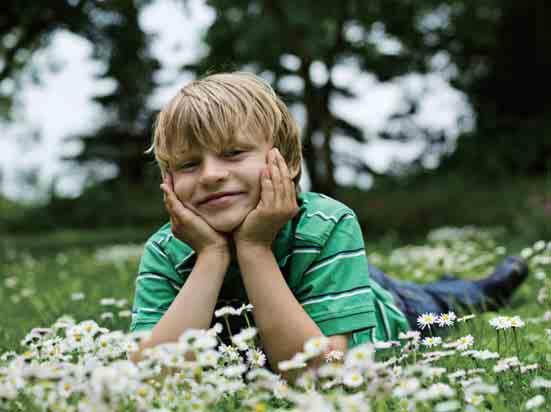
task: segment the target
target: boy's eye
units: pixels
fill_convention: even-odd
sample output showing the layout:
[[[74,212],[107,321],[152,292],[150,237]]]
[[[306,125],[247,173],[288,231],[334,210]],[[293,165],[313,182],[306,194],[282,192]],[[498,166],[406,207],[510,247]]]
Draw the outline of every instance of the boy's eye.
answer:
[[[189,161],[191,162],[186,162],[179,165],[177,169],[184,170],[190,169],[197,165],[197,162],[193,161]]]
[[[224,156],[229,157],[236,156],[244,152],[243,150],[235,149],[231,150],[228,150],[224,152],[223,153]]]

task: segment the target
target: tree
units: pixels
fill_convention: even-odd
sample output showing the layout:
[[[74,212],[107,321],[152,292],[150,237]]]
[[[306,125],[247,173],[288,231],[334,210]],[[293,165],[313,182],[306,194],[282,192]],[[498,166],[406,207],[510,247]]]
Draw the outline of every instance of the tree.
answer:
[[[222,69],[251,69],[271,80],[275,89],[290,104],[302,104],[306,113],[303,139],[306,162],[313,189],[331,195],[336,187],[334,173],[336,161],[353,167],[360,171],[375,174],[363,161],[353,155],[337,157],[330,143],[337,132],[361,142],[366,140],[365,132],[336,115],[331,108],[331,100],[338,96],[353,97],[353,90],[335,85],[330,75],[338,64],[356,64],[363,70],[374,74],[383,82],[411,72],[425,73],[435,70],[438,60],[454,86],[466,93],[477,114],[478,126],[474,140],[483,157],[495,152],[494,163],[512,171],[505,159],[515,156],[510,145],[537,118],[538,127],[530,127],[535,145],[530,158],[521,160],[524,168],[541,171],[549,152],[549,144],[540,130],[549,111],[544,86],[536,90],[532,87],[537,84],[548,85],[550,54],[545,52],[550,34],[543,29],[544,16],[549,16],[549,8],[544,9],[543,1],[527,2],[484,0],[474,2],[463,0],[428,0],[412,2],[400,0],[361,1],[357,0],[327,1],[209,0],[208,4],[216,10],[217,17],[204,38],[210,51],[199,63],[185,67],[199,74]],[[406,108],[394,116],[394,120],[411,124],[411,118],[418,110],[419,101],[411,98]],[[423,134],[429,143],[428,148],[444,144],[445,136],[418,128],[414,135]],[[407,140],[412,134],[402,127],[396,132],[384,132],[382,138]],[[538,97],[525,106],[528,92],[517,79],[522,79]],[[380,47],[380,40],[393,40],[397,47],[390,51]],[[290,91],[284,83],[291,78],[302,86]],[[501,151],[495,151],[496,142],[506,142]],[[321,69],[327,76],[316,76],[316,69]],[[510,95],[509,90],[519,94],[520,100]],[[506,130],[512,139],[503,139]],[[469,159],[474,158],[469,148]]]
[[[37,2],[29,0],[6,0],[3,5],[3,12],[0,16],[0,55],[4,59],[0,72],[0,82],[9,79],[17,84],[23,71],[30,65],[32,53],[48,45],[54,33],[60,30],[67,30],[89,40],[93,46],[93,57],[102,62],[105,69],[99,76],[114,81],[114,89],[107,94],[95,96],[95,100],[102,106],[106,115],[106,122],[86,135],[68,137],[83,141],[84,147],[79,155],[66,159],[81,164],[102,161],[117,165],[120,179],[131,182],[139,182],[143,177],[145,159],[143,152],[149,141],[152,115],[147,103],[155,87],[154,74],[160,64],[149,52],[149,38],[140,27],[138,20],[140,9],[152,0],[117,0],[100,2],[91,0],[72,0],[49,2]],[[1,110],[5,117],[9,116],[16,94],[13,88],[0,96],[0,101],[3,105]]]

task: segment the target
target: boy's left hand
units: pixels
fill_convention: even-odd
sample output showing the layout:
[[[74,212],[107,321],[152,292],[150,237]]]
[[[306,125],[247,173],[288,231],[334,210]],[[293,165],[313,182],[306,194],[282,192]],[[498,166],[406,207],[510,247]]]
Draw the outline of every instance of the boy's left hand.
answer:
[[[243,222],[233,233],[233,237],[236,247],[243,245],[258,245],[271,248],[272,243],[280,229],[292,218],[298,213],[299,209],[296,199],[295,185],[291,177],[285,161],[278,149],[274,148],[268,152],[266,168],[262,172],[260,177],[261,183],[261,189],[259,204],[247,216]]]

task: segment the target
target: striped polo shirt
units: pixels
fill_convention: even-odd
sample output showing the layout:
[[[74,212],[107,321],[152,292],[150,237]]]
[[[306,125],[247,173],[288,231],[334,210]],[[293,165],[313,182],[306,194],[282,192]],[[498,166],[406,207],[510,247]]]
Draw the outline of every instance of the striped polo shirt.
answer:
[[[299,213],[281,229],[272,245],[273,253],[290,289],[305,311],[314,320],[325,336],[352,333],[349,347],[368,342],[396,340],[399,332],[408,330],[409,326],[405,316],[394,304],[392,295],[370,278],[362,233],[355,213],[344,204],[324,195],[311,192],[303,192],[298,195]],[[192,248],[172,235],[169,222],[151,236],[145,245],[137,278],[130,331],[152,329],[168,308],[193,269],[197,257]],[[232,261],[225,276],[218,300],[217,308],[225,305],[238,306],[248,301],[237,262]],[[234,323],[229,325],[233,333],[237,333],[244,320],[232,319]]]

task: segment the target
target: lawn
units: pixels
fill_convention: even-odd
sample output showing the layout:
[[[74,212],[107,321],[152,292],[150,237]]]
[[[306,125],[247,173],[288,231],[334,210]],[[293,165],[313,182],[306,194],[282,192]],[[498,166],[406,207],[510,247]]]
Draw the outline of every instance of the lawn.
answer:
[[[475,278],[488,273],[507,254],[522,254],[529,259],[531,274],[506,309],[461,319],[471,312],[458,313],[451,326],[440,327],[437,321],[428,326],[436,338],[417,341],[415,337],[404,337],[398,346],[386,348],[386,344],[356,347],[339,360],[338,353],[318,371],[299,374],[302,361],[318,354],[325,344],[322,339],[308,343],[303,353],[283,366],[297,371],[298,380],[289,385],[263,367],[264,356],[255,346],[255,329],[247,330],[235,339],[237,347],[216,347],[216,331],[187,333],[178,345],[168,345],[151,353],[149,359],[136,367],[125,360],[127,351],[141,336],[115,332],[128,330],[135,275],[142,247],[140,240],[146,238],[145,231],[101,232],[72,231],[48,235],[5,238],[0,244],[0,408],[14,411],[41,410],[88,411],[126,410],[229,411],[305,410],[314,411],[404,411],[490,410],[494,411],[549,410],[551,379],[548,363],[551,359],[550,330],[551,242],[536,239],[523,245],[503,229],[437,228],[416,244],[406,245],[391,237],[366,243],[370,262],[399,278],[425,282],[438,278],[443,273],[453,273],[466,278]],[[183,355],[187,350],[197,353],[196,362],[184,361]],[[173,373],[159,372],[169,367]]]

